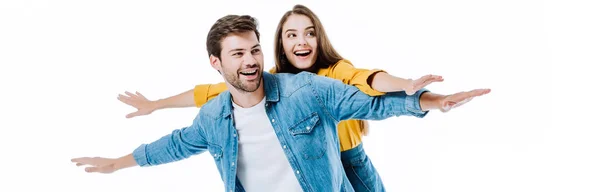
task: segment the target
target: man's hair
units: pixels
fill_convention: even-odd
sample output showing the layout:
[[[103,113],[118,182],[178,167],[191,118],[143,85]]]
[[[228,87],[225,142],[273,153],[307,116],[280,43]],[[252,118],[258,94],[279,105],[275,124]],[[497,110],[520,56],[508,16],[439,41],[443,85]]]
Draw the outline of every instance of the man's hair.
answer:
[[[222,48],[221,43],[224,38],[233,33],[242,33],[252,31],[255,33],[260,42],[260,35],[258,31],[258,24],[257,20],[253,17],[248,15],[227,15],[217,20],[213,25],[210,30],[208,34],[206,43],[207,47],[208,55],[214,55],[220,59]]]

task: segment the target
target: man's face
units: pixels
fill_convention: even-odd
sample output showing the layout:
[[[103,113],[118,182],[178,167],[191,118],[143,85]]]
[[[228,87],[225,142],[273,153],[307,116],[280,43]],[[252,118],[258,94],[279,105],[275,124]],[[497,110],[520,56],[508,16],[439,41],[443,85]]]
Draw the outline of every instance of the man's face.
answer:
[[[223,39],[221,43],[222,48],[221,53],[221,60],[211,55],[211,63],[215,69],[219,70],[224,77],[226,81],[238,90],[242,92],[254,92],[259,88],[262,80],[263,63],[264,57],[259,42],[255,33],[251,31],[249,32],[231,34]]]

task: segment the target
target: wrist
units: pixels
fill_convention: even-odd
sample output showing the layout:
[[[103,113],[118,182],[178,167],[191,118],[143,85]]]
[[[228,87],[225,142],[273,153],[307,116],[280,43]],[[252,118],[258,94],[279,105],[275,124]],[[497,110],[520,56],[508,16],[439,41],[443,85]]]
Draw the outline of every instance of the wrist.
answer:
[[[116,171],[130,167],[137,165],[137,164],[132,154],[131,154],[115,159],[114,167],[115,171]]]
[[[422,111],[426,111],[438,109],[439,110],[443,109],[442,108],[442,103],[445,96],[443,95],[437,94],[430,92],[426,92],[421,95],[420,102]]]

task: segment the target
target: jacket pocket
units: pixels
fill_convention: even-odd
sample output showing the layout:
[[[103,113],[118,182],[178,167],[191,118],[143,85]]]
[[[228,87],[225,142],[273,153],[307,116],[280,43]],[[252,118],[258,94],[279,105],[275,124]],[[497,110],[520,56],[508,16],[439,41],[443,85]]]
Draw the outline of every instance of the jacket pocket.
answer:
[[[289,132],[294,140],[294,143],[300,151],[304,159],[308,160],[321,158],[325,153],[325,148],[326,144],[324,128],[321,123],[318,114],[314,112],[293,125],[293,126],[289,128]]]

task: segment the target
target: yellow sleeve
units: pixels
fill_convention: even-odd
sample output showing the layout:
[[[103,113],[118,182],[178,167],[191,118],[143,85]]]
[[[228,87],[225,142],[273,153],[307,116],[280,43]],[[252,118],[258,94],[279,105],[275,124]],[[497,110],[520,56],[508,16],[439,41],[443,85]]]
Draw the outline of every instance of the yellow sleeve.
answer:
[[[323,75],[336,79],[341,80],[343,83],[357,87],[361,91],[371,96],[375,96],[384,95],[385,93],[376,90],[372,88],[368,81],[369,78],[376,73],[381,72],[385,72],[384,70],[378,69],[369,70],[365,69],[359,69],[354,67],[350,61],[346,60],[340,60],[335,64],[327,68],[326,74],[318,74]]]
[[[269,73],[274,74],[276,73],[276,68],[274,67],[270,69],[269,72]]]
[[[194,88],[194,99],[196,106],[196,107],[200,107],[210,100],[217,96],[222,92],[226,90],[227,90],[226,84],[223,81],[222,83],[214,84],[206,84],[196,85]]]

